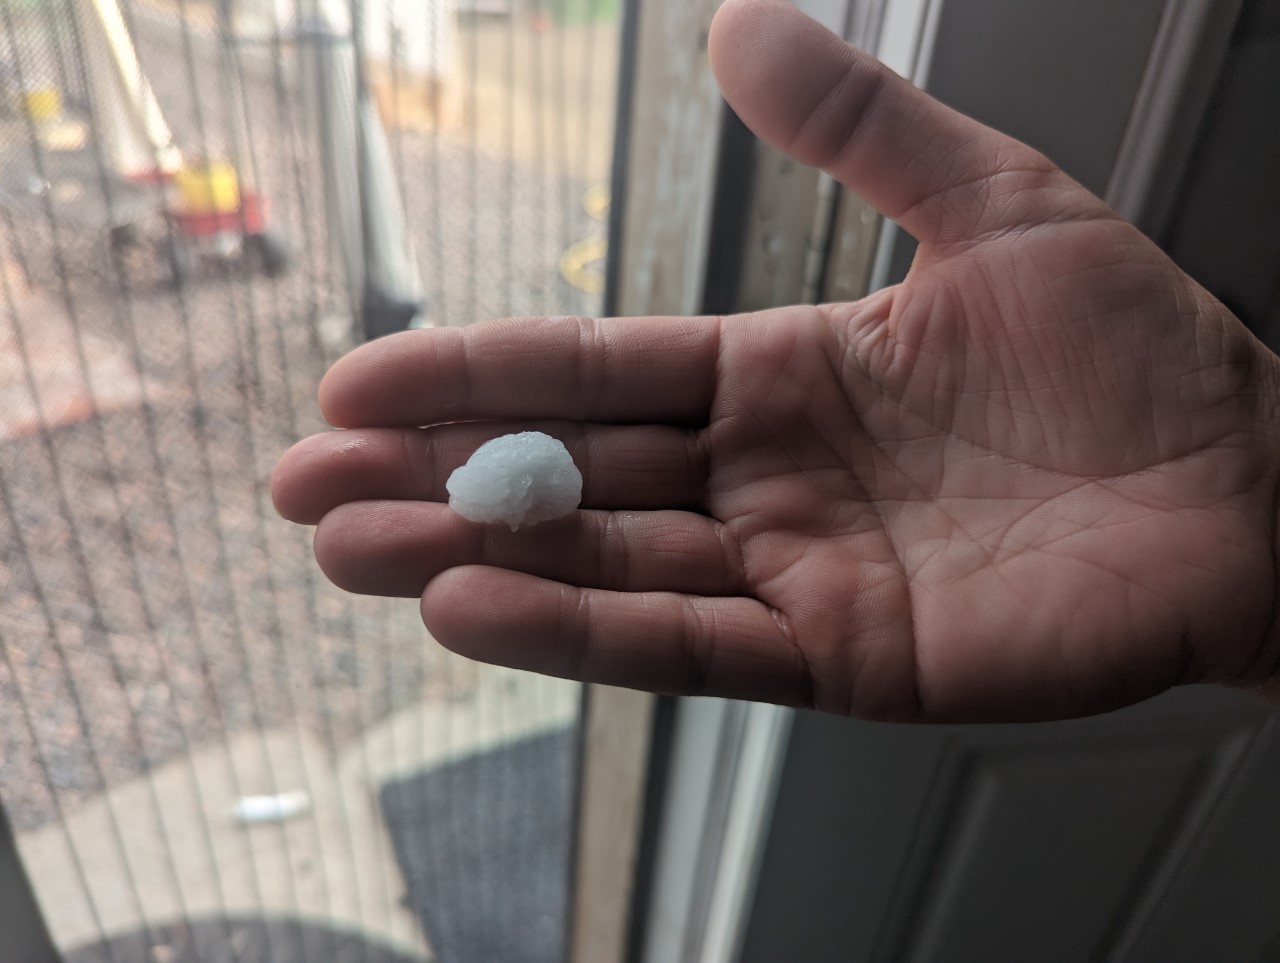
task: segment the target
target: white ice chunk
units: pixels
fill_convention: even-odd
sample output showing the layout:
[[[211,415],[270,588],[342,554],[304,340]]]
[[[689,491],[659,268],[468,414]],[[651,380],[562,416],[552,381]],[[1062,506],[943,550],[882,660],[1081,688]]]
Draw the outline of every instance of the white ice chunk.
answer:
[[[505,522],[514,532],[518,527],[561,517],[574,511],[581,502],[582,478],[568,451],[560,441],[540,432],[523,432],[494,438],[476,450],[465,465],[454,471],[446,483],[451,508],[464,517],[477,522]]]

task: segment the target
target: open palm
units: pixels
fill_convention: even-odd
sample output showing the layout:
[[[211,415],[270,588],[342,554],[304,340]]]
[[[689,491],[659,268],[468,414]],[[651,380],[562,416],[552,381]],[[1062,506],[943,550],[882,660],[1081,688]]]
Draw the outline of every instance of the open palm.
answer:
[[[363,347],[334,367],[321,390],[325,414],[344,431],[305,440],[284,457],[275,477],[276,503],[288,518],[318,525],[316,552],[327,574],[351,591],[422,596],[424,618],[439,641],[471,657],[567,676],[670,692],[732,695],[886,719],[1040,718],[1100,711],[1190,680],[1260,683],[1276,673],[1276,362],[1227,311],[1096,199],[1034,152],[937,104],[786,6],[759,0],[724,7],[712,35],[712,58],[726,96],[761,137],[831,172],[917,236],[922,246],[906,282],[856,303],[716,319],[526,319],[400,335]],[[564,439],[584,473],[584,509],[570,518],[514,533],[464,521],[445,507],[444,480],[484,439],[534,426]]]

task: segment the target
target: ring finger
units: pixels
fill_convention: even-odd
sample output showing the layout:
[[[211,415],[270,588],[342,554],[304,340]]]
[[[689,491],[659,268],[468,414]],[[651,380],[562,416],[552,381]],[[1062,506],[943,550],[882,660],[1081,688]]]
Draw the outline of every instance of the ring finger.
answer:
[[[721,524],[703,515],[678,511],[631,512],[579,511],[563,519],[512,532],[506,526],[471,523],[439,503],[412,501],[367,501],[344,504],[325,515],[315,534],[315,554],[324,572],[338,587],[361,594],[417,597],[436,574],[464,565],[480,565],[518,571],[566,584],[624,592],[675,591],[708,596],[731,595],[742,592],[739,554]]]

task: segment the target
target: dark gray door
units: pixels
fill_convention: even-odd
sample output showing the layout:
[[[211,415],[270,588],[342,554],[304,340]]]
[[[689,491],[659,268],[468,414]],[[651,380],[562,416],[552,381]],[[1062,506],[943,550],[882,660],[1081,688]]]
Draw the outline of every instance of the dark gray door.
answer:
[[[1086,720],[1026,726],[898,727],[800,714],[792,732],[741,957],[742,963],[777,961],[1133,961],[1209,963],[1280,961],[1280,715],[1245,695],[1193,686],[1118,713]],[[944,0],[927,85],[940,98],[1041,148],[1091,189],[1105,194],[1123,147],[1160,44],[1168,41],[1167,9],[1161,0]],[[1276,237],[1275,163],[1260,156],[1280,114],[1280,59],[1258,55],[1258,44],[1275,44],[1280,2],[1247,0],[1219,71],[1215,97],[1200,104],[1198,143],[1159,173],[1179,179],[1163,242],[1190,269],[1207,262],[1272,310],[1277,276]],[[1269,192],[1233,182],[1254,168],[1271,171]],[[896,271],[906,271],[914,245],[903,235],[894,250]],[[1236,206],[1218,203],[1243,191],[1258,201]],[[1223,247],[1255,259],[1223,265]],[[1234,289],[1221,292],[1239,306],[1253,302]],[[1212,224],[1213,231],[1189,231],[1187,224]],[[1254,321],[1261,332],[1270,317],[1264,310]],[[1254,221],[1270,226],[1253,240]],[[1261,129],[1237,119],[1262,118]],[[1264,218],[1252,207],[1272,204]]]
[[[1109,716],[1071,722],[1021,726],[907,727],[863,723],[804,713],[797,717],[741,961],[1055,961],[1124,960],[1202,963],[1280,959],[1280,717],[1245,696],[1196,686]]]

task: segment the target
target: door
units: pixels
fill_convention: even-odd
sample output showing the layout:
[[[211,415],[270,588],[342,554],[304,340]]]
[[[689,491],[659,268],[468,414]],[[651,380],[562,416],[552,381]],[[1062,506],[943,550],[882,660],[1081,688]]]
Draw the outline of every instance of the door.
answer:
[[[1280,719],[1246,697],[1195,687],[1110,716],[1072,722],[1024,726],[907,727],[854,723],[806,712],[796,717],[741,958],[744,963],[777,959],[943,961],[1012,960],[1263,961],[1280,952],[1280,831],[1274,816],[1280,797]]]

